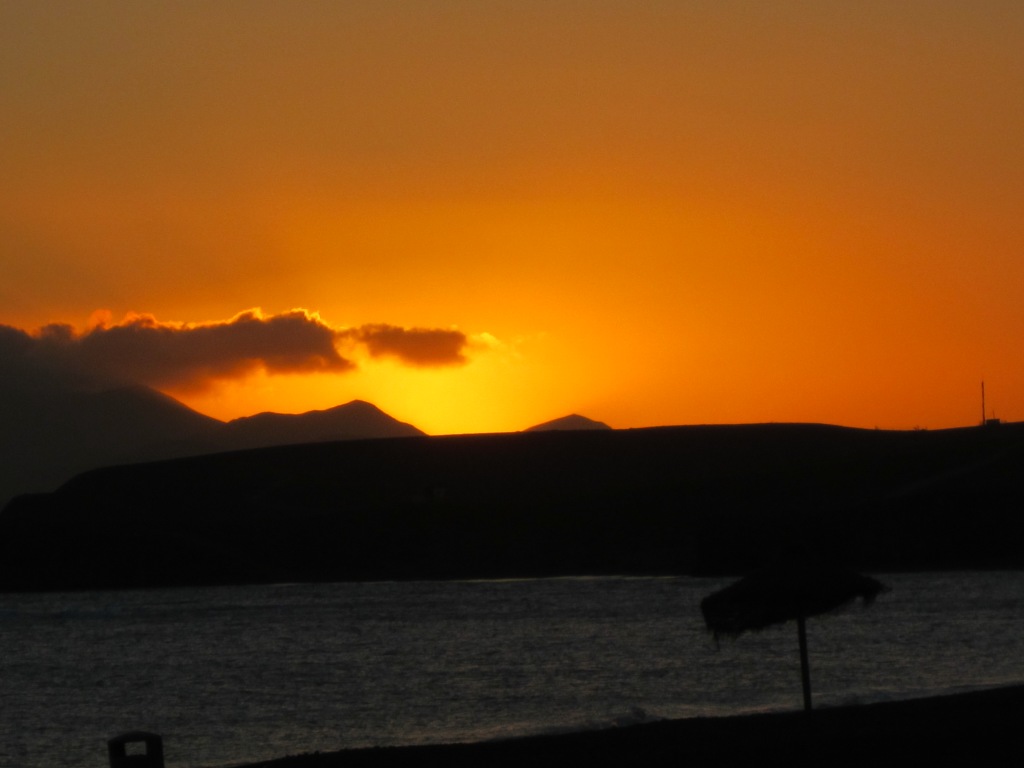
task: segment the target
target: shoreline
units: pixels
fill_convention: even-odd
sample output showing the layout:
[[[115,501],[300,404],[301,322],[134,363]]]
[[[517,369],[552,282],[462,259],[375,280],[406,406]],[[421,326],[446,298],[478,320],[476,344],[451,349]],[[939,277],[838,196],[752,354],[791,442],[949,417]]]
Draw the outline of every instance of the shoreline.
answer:
[[[1024,684],[940,696],[829,708],[810,712],[794,711],[660,721],[592,731],[522,737],[474,743],[373,748],[289,756],[241,765],[236,768],[321,768],[442,765],[449,766],[506,766],[557,767],[634,765],[645,766],[785,764],[789,766],[892,766],[956,760],[987,761],[993,765],[1004,764],[1019,749],[1020,729],[1024,721]]]

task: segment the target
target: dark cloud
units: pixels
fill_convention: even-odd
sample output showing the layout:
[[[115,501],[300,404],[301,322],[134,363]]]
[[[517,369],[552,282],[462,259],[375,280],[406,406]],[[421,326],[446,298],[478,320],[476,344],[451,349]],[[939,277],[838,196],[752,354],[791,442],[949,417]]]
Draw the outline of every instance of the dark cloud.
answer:
[[[408,329],[383,324],[366,325],[350,332],[355,339],[364,344],[372,357],[394,357],[409,365],[426,367],[460,364],[466,361],[463,351],[467,343],[467,339],[463,333],[453,330],[427,329],[416,328]]]
[[[453,365],[465,362],[463,350],[467,342],[465,335],[451,330],[409,329],[386,325],[369,325],[339,330],[324,323],[317,315],[300,309],[268,317],[253,309],[224,322],[201,324],[165,323],[149,315],[131,315],[117,325],[102,324],[79,334],[70,325],[50,324],[33,334],[0,324],[0,377],[6,375],[9,381],[46,379],[55,385],[133,383],[172,389],[200,388],[216,380],[239,378],[258,370],[274,373],[342,373],[355,369],[355,363],[338,352],[339,344],[363,344],[371,357],[392,356],[411,366]]]

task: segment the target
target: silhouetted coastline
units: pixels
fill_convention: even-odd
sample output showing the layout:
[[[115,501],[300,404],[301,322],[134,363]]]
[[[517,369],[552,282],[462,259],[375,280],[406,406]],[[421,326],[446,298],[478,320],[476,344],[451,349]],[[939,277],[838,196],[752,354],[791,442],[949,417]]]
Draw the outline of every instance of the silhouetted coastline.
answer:
[[[399,438],[288,446],[101,469],[82,474],[51,494],[17,497],[0,514],[0,590],[95,589],[213,584],[400,579],[440,579],[621,574],[743,574],[796,547],[865,572],[959,569],[1016,569],[1024,567],[1024,490],[1019,477],[1024,458],[1024,424],[1007,424],[994,428],[893,432],[814,425],[747,425]]]

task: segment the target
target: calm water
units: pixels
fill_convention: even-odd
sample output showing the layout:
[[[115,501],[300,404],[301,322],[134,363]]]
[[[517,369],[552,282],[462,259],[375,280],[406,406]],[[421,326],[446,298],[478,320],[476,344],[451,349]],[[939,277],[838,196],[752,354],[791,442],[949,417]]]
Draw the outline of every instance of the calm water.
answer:
[[[107,767],[106,738],[126,730],[147,729],[163,734],[168,768],[222,766],[313,750],[478,739],[678,717],[801,707],[796,630],[791,624],[715,644],[703,628],[699,600],[729,579],[604,579],[297,585],[127,592],[0,596],[0,768]],[[967,573],[881,576],[893,588],[872,606],[810,621],[808,627],[815,704],[821,706],[916,696],[1024,681],[1024,573]]]

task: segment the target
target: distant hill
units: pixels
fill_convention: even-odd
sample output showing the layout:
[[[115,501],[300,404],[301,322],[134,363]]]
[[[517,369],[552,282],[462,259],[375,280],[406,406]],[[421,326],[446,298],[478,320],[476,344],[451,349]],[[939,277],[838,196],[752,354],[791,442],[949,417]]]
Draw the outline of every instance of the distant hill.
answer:
[[[421,436],[426,434],[412,425],[396,420],[368,402],[356,400],[331,409],[295,414],[264,413],[231,421],[216,435],[215,442],[220,450],[236,450],[289,444],[314,443],[341,440]]]
[[[228,583],[615,574],[736,574],[803,551],[866,571],[1024,567],[1024,424],[949,430],[895,432],[812,425],[770,424],[540,432],[349,441],[276,447],[97,469],[78,476],[53,493],[18,497],[0,513],[0,589],[59,589]]]
[[[211,438],[222,425],[220,421],[195,412],[172,398],[146,387],[136,386],[93,392],[70,392],[53,389],[3,392],[0,396],[0,507],[16,493],[47,491],[76,474],[94,467],[143,459],[167,458],[176,454],[174,445],[186,441]]]
[[[58,388],[29,389],[0,386],[0,508],[16,494],[50,491],[79,472],[104,466],[284,444],[423,435],[416,427],[395,420],[371,404],[359,400],[327,410],[292,415],[266,413],[225,423],[194,411],[173,398],[145,386],[123,387],[93,392],[68,391]]]
[[[524,431],[529,432],[552,431],[604,430],[609,430],[613,428],[603,422],[593,420],[577,414],[572,414],[567,416],[541,423],[528,428]]]

